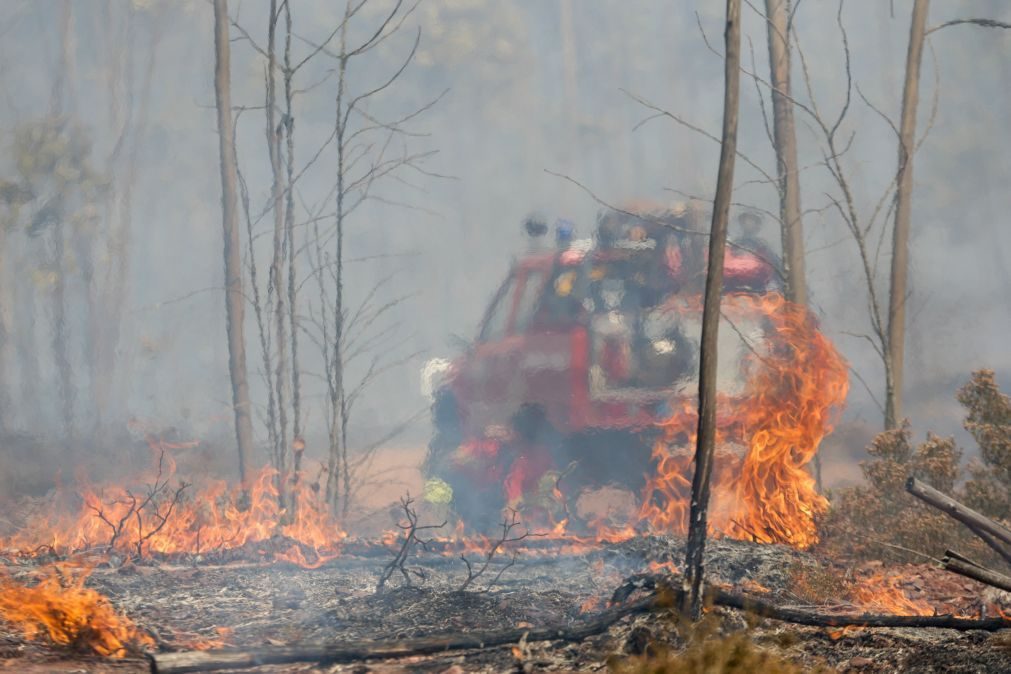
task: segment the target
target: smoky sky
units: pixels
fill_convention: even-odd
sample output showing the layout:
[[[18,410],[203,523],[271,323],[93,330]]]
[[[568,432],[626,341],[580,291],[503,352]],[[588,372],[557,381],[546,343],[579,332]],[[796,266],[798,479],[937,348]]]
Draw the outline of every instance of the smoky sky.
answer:
[[[520,223],[530,212],[573,220],[578,234],[590,235],[598,205],[587,193],[548,171],[573,177],[608,204],[641,197],[669,203],[687,194],[712,197],[719,144],[663,116],[637,126],[652,114],[626,91],[714,134],[721,128],[723,67],[721,51],[723,3],[597,0],[570,3],[534,1],[423,0],[398,33],[354,67],[348,88],[360,92],[390,77],[420,29],[420,51],[398,81],[374,100],[369,113],[394,120],[449,92],[410,125],[415,134],[401,141],[409,152],[435,152],[418,171],[382,183],[348,222],[347,241],[349,304],[360,301],[378,281],[391,277],[382,293],[405,298],[388,317],[400,337],[395,353],[407,361],[387,373],[364,395],[352,425],[358,443],[424,408],[417,374],[425,358],[457,354],[453,335],[471,339],[492,292],[525,244]],[[223,313],[219,176],[213,85],[212,11],[208,2],[134,2],[131,33],[117,29],[129,3],[94,1],[74,3],[72,88],[75,114],[92,129],[97,161],[110,153],[108,55],[127,38],[137,82],[152,67],[152,88],[140,138],[132,200],[128,290],[115,370],[117,414],[186,427],[192,435],[227,436],[229,389]],[[906,404],[915,432],[958,433],[961,419],[953,393],[975,367],[992,367],[1006,386],[1011,365],[1006,335],[1011,331],[1009,194],[1011,133],[1008,128],[1011,37],[1008,32],[956,25],[930,35],[924,57],[918,127],[930,132],[915,156]],[[911,2],[853,1],[841,13],[851,51],[852,97],[840,133],[849,145],[845,162],[860,213],[870,213],[895,171],[898,148],[893,130],[858,94],[896,121],[899,115]],[[866,289],[853,242],[827,200],[833,187],[823,167],[811,120],[797,113],[812,304],[824,328],[881,400],[881,364],[861,334],[869,332]],[[9,2],[0,9],[0,96],[6,132],[48,113],[59,59],[58,2]],[[253,204],[263,207],[270,188],[263,111],[263,58],[233,30],[233,103],[248,108],[239,115],[238,154]],[[846,69],[834,2],[804,2],[795,18],[815,100],[829,118],[845,104]],[[298,73],[295,109],[296,166],[304,164],[333,132],[336,62],[323,54]],[[771,174],[776,167],[758,95],[771,115],[767,87],[743,75],[739,150]],[[331,32],[344,8],[322,0],[293,2],[296,59]],[[298,186],[298,222],[313,208],[332,214],[326,199],[335,179],[333,149],[325,150]],[[933,3],[930,26],[961,16],[1011,20],[1011,7],[997,0]],[[744,162],[737,163],[735,201],[776,212],[776,190]],[[763,19],[744,7],[744,67],[765,77],[768,69]],[[870,394],[854,378],[844,420],[877,426],[881,417]],[[231,3],[232,14],[259,44],[265,43],[265,2]],[[323,433],[322,382],[307,377],[308,428]],[[349,32],[364,36],[390,5],[377,0]],[[263,394],[252,322],[247,322],[255,399]],[[793,93],[809,102],[799,59],[793,56]],[[424,420],[411,427],[403,442],[423,443],[429,427]],[[889,241],[881,244],[877,283],[885,289]],[[321,371],[311,344],[304,342],[303,369]],[[128,124],[139,124],[141,92],[136,84]],[[30,243],[15,241],[5,255],[27,255]],[[269,236],[256,243],[261,268],[268,255]],[[764,234],[778,246],[776,225],[767,220]],[[52,381],[53,368],[42,359],[40,377]],[[83,374],[86,354],[76,347],[75,362]],[[34,329],[45,334],[44,315]]]

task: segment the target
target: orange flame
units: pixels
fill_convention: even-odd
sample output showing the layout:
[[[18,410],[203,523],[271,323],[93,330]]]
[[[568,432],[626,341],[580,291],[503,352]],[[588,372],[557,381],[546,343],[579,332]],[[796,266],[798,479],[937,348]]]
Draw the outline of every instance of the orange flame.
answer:
[[[805,467],[814,457],[823,438],[831,429],[831,412],[844,401],[848,390],[847,366],[830,341],[818,329],[813,316],[803,307],[788,302],[777,293],[763,296],[731,295],[723,299],[722,311],[731,324],[762,322],[771,334],[768,354],[755,351],[745,360],[750,376],[742,398],[722,397],[718,404],[717,450],[709,515],[710,533],[766,543],[785,543],[804,549],[818,541],[814,518],[828,507],[828,501],[817,492],[814,479]],[[652,451],[659,470],[647,485],[640,518],[658,531],[686,531],[690,506],[691,478],[697,417],[694,401],[688,400],[663,425],[663,435]],[[741,457],[732,450],[735,445],[744,448]]]
[[[94,652],[104,656],[119,658],[146,647],[154,647],[154,640],[148,635],[139,631],[131,621],[114,610],[108,599],[93,589],[85,588],[84,584],[91,570],[87,568],[74,568],[64,564],[45,568],[42,577],[36,585],[30,587],[19,583],[7,576],[0,576],[0,618],[20,629],[28,639],[34,640],[44,633],[56,644]]]
[[[225,481],[209,479],[181,491],[173,479],[176,465],[167,454],[161,453],[157,473],[147,478],[147,485],[133,489],[120,486],[84,487],[77,493],[83,505],[75,510],[52,509],[35,517],[10,539],[0,541],[2,548],[25,551],[46,548],[62,553],[101,549],[136,558],[158,555],[198,555],[239,549],[250,544],[265,544],[269,558],[309,567],[318,566],[339,554],[340,544],[347,536],[332,516],[309,480],[291,480],[289,499],[294,506],[284,510],[278,503],[277,471],[268,467],[261,470],[251,483],[247,508],[240,507],[243,497],[240,487],[229,487]],[[155,443],[154,448],[160,451],[165,448]],[[152,496],[158,485],[164,487]]]
[[[923,600],[914,600],[909,598],[900,586],[901,577],[880,572],[861,580],[850,592],[852,600],[860,606],[872,611],[881,612],[898,615],[932,616],[935,612],[930,604]]]

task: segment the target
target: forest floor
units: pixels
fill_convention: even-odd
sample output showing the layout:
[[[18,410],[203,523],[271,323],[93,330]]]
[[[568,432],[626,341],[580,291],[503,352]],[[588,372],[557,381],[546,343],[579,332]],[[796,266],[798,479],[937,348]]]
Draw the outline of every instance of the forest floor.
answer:
[[[620,543],[597,545],[575,553],[564,550],[554,554],[540,544],[513,559],[508,552],[493,559],[488,571],[465,590],[460,590],[468,571],[459,556],[424,551],[408,560],[413,585],[407,586],[398,572],[377,596],[377,578],[393,556],[378,545],[363,553],[345,555],[313,570],[282,564],[171,564],[166,562],[95,568],[87,584],[110,598],[115,607],[152,635],[162,650],[184,650],[199,644],[233,648],[274,647],[300,643],[403,639],[484,631],[575,625],[605,608],[612,592],[634,573],[677,567],[684,557],[682,539],[645,536]],[[743,633],[756,647],[776,653],[804,669],[852,672],[1011,672],[1011,634],[939,629],[812,628],[749,617],[734,609],[712,608],[705,639]],[[926,565],[846,568],[787,547],[715,540],[708,547],[707,570],[713,582],[785,605],[833,613],[875,611],[872,605],[854,603],[847,593],[863,579],[887,572],[911,601],[924,601],[942,610],[977,616],[983,587]],[[602,634],[572,643],[545,641],[393,660],[322,666],[314,663],[269,666],[234,671],[256,672],[533,671],[601,671],[613,666],[613,658],[642,652],[643,648],[681,650],[699,637],[679,627],[673,615],[657,612],[622,619]],[[71,654],[65,649],[26,639],[14,628],[0,624],[0,669],[22,672],[148,672],[148,662],[140,657],[112,660]],[[28,563],[5,567],[14,578],[28,582],[38,567]]]

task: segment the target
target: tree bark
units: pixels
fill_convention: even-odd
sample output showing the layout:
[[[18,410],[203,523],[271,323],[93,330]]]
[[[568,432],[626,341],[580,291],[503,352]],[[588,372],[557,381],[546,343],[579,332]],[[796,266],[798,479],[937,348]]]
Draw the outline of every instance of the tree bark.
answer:
[[[685,611],[695,620],[701,616],[702,604],[703,556],[707,531],[707,517],[716,429],[716,404],[717,348],[724,259],[735,162],[738,120],[740,53],[740,0],[727,0],[725,38],[725,89],[722,143],[710,237],[700,350],[699,415],[686,560],[684,587],[686,596]]]
[[[1011,564],[1011,552],[1004,545],[1011,546],[1011,530],[975,511],[943,493],[924,483],[910,476],[906,484],[906,490],[911,494],[952,517],[966,526]]]
[[[301,397],[298,343],[297,291],[295,238],[294,233],[294,144],[293,89],[292,82],[293,74],[291,57],[292,27],[291,2],[285,2],[284,6],[286,22],[284,62],[285,116],[284,122],[286,145],[286,177],[288,188],[286,192],[285,225],[285,235],[288,254],[288,313],[291,349],[291,360],[290,364],[291,380],[293,457],[293,467],[294,479],[298,481],[301,468],[302,452],[304,448],[301,425]]]
[[[807,297],[803,227],[800,203],[800,193],[796,135],[792,101],[790,97],[791,88],[790,65],[790,45],[788,27],[789,0],[766,0],[768,42],[773,104],[773,131],[777,163],[777,175],[779,183],[781,232],[784,270],[787,299],[798,304],[807,304]]]
[[[895,218],[893,232],[888,321],[888,357],[891,367],[891,381],[887,383],[885,421],[886,430],[897,428],[902,416],[902,398],[904,379],[905,310],[908,293],[908,244],[911,214],[911,197],[913,186],[913,155],[915,151],[916,119],[919,95],[919,81],[926,22],[930,0],[914,0],[907,57],[900,130]]]
[[[59,391],[59,414],[64,438],[69,440],[74,431],[74,375],[69,356],[69,345],[66,302],[67,288],[65,246],[67,241],[65,215],[61,206],[60,220],[52,226],[52,256],[51,261],[54,281],[52,300],[52,329],[51,344]],[[73,8],[71,3],[64,3],[60,16],[60,58],[53,93],[52,110],[54,115],[61,116],[73,113],[76,106],[76,52]]]
[[[268,282],[268,306],[272,298],[274,303],[274,326],[277,354],[276,368],[273,374],[277,409],[277,428],[274,451],[274,466],[278,473],[277,482],[278,498],[282,508],[287,507],[288,465],[287,398],[289,382],[285,301],[284,276],[286,231],[285,224],[285,194],[288,190],[281,153],[282,126],[276,123],[277,98],[276,93],[276,31],[278,16],[276,0],[271,0],[268,28],[266,96],[266,135],[273,181],[271,198],[274,218],[273,243],[273,253]]]
[[[943,560],[944,568],[949,571],[977,581],[1000,589],[1007,592],[1011,592],[1011,578],[1005,575],[961,558],[954,558],[949,556]]]
[[[214,0],[215,34],[215,84],[222,190],[222,212],[226,300],[226,327],[229,352],[229,362],[240,476],[244,489],[249,489],[253,439],[246,362],[244,332],[244,300],[239,229],[237,214],[237,170],[230,96],[230,51],[227,0]]]
[[[347,67],[349,58],[347,47],[347,26],[351,13],[351,6],[349,1],[345,7],[344,19],[341,26],[335,123],[336,149],[337,153],[335,206],[334,297],[333,315],[334,329],[328,386],[329,390],[330,414],[328,468],[326,495],[334,510],[345,514],[350,497],[347,493],[351,482],[348,473],[346,438],[347,425],[344,374],[344,283],[343,270],[346,161],[346,121],[349,116],[346,106]],[[338,494],[341,488],[339,474],[343,475],[344,498],[342,508]]]
[[[770,69],[770,80],[772,85],[773,135],[777,161],[778,190],[780,199],[780,220],[783,269],[787,299],[797,304],[807,305],[806,266],[804,243],[804,231],[800,201],[799,169],[796,132],[791,95],[791,50],[789,32],[789,0],[766,0],[766,15]],[[818,490],[822,489],[821,455],[816,452],[812,464]]]

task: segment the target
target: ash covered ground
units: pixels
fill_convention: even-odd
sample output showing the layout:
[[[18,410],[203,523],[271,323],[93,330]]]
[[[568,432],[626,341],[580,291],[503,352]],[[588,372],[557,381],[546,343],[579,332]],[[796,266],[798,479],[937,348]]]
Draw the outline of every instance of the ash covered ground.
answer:
[[[460,557],[424,551],[408,560],[413,584],[407,586],[396,573],[380,596],[374,593],[382,568],[394,555],[383,556],[379,548],[362,555],[347,555],[310,570],[283,564],[186,565],[159,563],[96,568],[87,582],[155,638],[162,650],[187,649],[199,644],[239,648],[272,647],[309,642],[378,641],[578,624],[605,607],[613,592],[628,576],[652,569],[660,573],[682,562],[683,540],[666,537],[646,537],[588,548],[580,554],[550,554],[546,545],[518,554],[514,562],[508,551],[493,559],[488,571],[465,591],[459,591],[468,574]],[[804,668],[840,671],[1011,672],[1011,644],[1006,634],[940,629],[823,629],[753,619],[733,609],[710,610],[709,638],[743,632],[758,646],[789,658]],[[658,612],[625,618],[600,635],[577,642],[538,642],[393,660],[333,665],[307,664],[264,666],[247,672],[397,671],[607,671],[613,658],[658,648],[683,649],[694,637],[668,613]],[[714,540],[708,548],[707,567],[715,582],[789,606],[836,612],[863,612],[843,596],[810,598],[809,577],[844,577],[848,571],[788,547]],[[75,655],[0,627],[0,667],[12,671],[146,672],[149,664],[140,656],[114,662]],[[910,596],[969,613],[980,588],[925,566],[903,567],[903,590]],[[35,566],[8,566],[14,575],[28,581]]]

